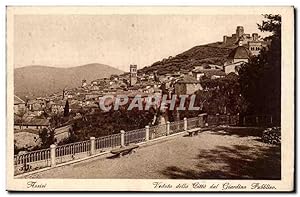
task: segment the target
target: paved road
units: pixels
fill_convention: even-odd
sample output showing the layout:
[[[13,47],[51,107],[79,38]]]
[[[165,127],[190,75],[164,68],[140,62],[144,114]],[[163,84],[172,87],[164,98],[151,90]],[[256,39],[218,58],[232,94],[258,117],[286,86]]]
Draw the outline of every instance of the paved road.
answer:
[[[163,179],[167,178],[186,179],[276,179],[280,178],[280,148],[262,143],[257,136],[252,136],[251,131],[243,132],[219,131],[217,132],[205,132],[193,137],[177,136],[169,140],[149,146],[139,148],[136,153],[130,155],[125,157],[112,159],[106,158],[98,158],[46,171],[29,176],[33,178],[114,178]]]

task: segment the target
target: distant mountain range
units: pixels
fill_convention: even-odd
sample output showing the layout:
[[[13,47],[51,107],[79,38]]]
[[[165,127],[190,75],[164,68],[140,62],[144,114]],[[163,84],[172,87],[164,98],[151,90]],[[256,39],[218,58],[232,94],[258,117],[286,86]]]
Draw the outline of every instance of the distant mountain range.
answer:
[[[14,91],[16,95],[22,98],[26,96],[33,97],[44,96],[49,95],[56,92],[61,91],[66,87],[69,88],[80,87],[83,79],[87,80],[87,82],[97,79],[101,78],[108,77],[113,74],[121,74],[124,72],[110,66],[96,63],[75,67],[67,68],[63,68],[43,66],[28,66],[14,69]]]

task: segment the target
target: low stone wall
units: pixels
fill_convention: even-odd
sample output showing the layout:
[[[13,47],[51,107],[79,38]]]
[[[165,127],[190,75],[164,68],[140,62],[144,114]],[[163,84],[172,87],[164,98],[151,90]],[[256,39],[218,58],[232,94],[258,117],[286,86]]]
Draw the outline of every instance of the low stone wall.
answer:
[[[87,157],[91,155],[90,152],[90,151],[86,152],[78,153],[71,155],[67,155],[59,157],[56,157],[56,164],[58,164],[66,162],[73,160],[75,160]]]

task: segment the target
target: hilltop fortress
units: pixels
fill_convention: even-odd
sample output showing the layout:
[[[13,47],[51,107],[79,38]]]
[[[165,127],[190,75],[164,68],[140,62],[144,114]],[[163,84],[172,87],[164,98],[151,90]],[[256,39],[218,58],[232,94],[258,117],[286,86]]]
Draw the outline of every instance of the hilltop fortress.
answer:
[[[250,51],[252,55],[258,55],[260,50],[264,47],[268,46],[267,45],[267,42],[261,39],[261,37],[257,34],[259,33],[252,33],[252,36],[249,34],[244,33],[244,27],[242,26],[237,26],[236,31],[236,33],[231,35],[231,37],[229,36],[224,35],[223,38],[223,44],[226,45],[234,45],[238,43],[239,43],[248,48]]]
[[[237,26],[236,33],[231,36],[232,37],[224,35],[223,38],[223,43],[226,44],[234,44],[241,38],[243,38],[244,41],[243,44],[247,44],[249,40],[250,41],[258,41],[258,40],[259,37],[257,33],[252,33],[252,36],[249,35],[251,34],[248,34],[244,33],[244,27],[242,26]]]

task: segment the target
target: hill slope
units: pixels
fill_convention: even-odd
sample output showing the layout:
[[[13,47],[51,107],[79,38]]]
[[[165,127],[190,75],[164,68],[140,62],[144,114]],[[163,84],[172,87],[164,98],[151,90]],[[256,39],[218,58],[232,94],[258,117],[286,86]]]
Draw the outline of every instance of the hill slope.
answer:
[[[139,72],[145,73],[157,71],[159,73],[163,73],[175,71],[179,71],[181,69],[185,69],[190,70],[194,66],[204,64],[212,64],[223,65],[227,57],[232,49],[232,47],[224,47],[218,43],[213,43],[211,44],[196,46],[184,52],[173,57],[166,58],[160,61],[153,63],[151,66],[142,68]]]
[[[14,80],[15,94],[23,98],[26,95],[32,97],[41,96],[45,96],[51,94],[55,92],[62,91],[64,87],[72,88],[81,86],[81,80],[85,79],[89,82],[99,78],[108,77],[112,74],[119,74],[124,73],[116,68],[101,64],[89,64],[81,66],[68,68],[62,68],[42,66],[31,66],[14,69]]]

